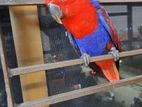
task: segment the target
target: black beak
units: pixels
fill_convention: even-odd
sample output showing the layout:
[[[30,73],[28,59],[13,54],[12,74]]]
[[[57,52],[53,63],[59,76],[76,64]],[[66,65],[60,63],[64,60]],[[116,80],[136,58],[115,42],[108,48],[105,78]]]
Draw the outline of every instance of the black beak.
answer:
[[[55,19],[57,23],[62,24],[61,18],[63,17],[63,14],[59,6],[55,4],[51,3],[48,4],[49,11],[51,15],[53,18],[54,19]]]

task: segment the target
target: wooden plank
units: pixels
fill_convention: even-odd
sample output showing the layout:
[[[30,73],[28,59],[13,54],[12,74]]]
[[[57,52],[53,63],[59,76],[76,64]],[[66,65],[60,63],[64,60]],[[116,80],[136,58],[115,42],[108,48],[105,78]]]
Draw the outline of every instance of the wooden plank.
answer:
[[[13,35],[16,53],[17,60],[18,64],[19,67],[28,66],[36,64],[40,64],[44,62],[43,57],[41,41],[39,24],[37,11],[37,7],[35,6],[10,6],[9,9],[11,22]],[[23,75],[20,76],[22,91],[24,101],[29,101],[41,98],[46,97],[48,96],[47,91],[47,86],[45,72],[43,71],[39,71],[39,72]],[[28,72],[30,72],[29,70]]]
[[[98,0],[102,3],[124,3],[131,2],[129,3],[138,2],[142,2],[142,0]]]
[[[45,2],[45,0],[0,0],[0,6],[5,6],[10,5],[8,6],[17,5],[31,5],[44,4]]]
[[[41,4],[45,4],[45,0],[0,0],[0,6],[14,5],[34,5]],[[142,2],[142,0],[98,0],[102,3],[121,3],[119,2],[124,3],[131,2],[129,3],[138,2]]]
[[[6,55],[4,41],[5,41],[3,37],[1,29],[1,24],[0,26],[0,58],[2,66],[3,74],[4,76],[5,88],[7,96],[7,101],[8,107],[14,107],[14,103],[13,99],[14,99],[12,95],[11,83],[9,75],[9,70],[6,58]]]
[[[124,86],[140,82],[142,82],[142,75],[140,76],[138,76],[127,79],[122,80],[114,82],[110,82],[108,83],[95,86],[93,86],[86,88],[73,91],[61,94],[55,95],[50,97],[37,100],[29,102],[23,103],[17,106],[20,107],[40,107],[40,106],[53,104],[65,101],[77,98],[84,96],[89,95],[100,92],[105,91],[112,89],[113,89]]]
[[[43,64],[26,67],[23,67],[12,69],[10,71],[11,76],[20,75],[22,75],[28,73],[36,72],[40,70],[50,70],[52,69],[65,67],[77,65],[82,64],[84,63],[82,59],[74,59],[76,60],[72,60],[59,62],[47,64]],[[121,59],[123,57],[128,57],[136,55],[138,55],[142,54],[142,49],[137,49],[139,50],[134,50],[125,52],[121,52],[120,55]],[[112,55],[105,55],[101,56],[93,57],[89,60],[92,62],[98,61],[105,60],[113,58]]]

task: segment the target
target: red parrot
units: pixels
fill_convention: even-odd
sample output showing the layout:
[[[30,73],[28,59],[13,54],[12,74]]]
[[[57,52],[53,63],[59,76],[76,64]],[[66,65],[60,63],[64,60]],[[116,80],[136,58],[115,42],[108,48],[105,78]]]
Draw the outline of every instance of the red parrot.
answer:
[[[110,81],[120,80],[119,79],[119,73],[116,66],[115,61],[118,62],[119,58],[118,50],[121,51],[121,43],[116,29],[105,10],[100,4],[98,1],[94,0],[46,0],[46,3],[53,18],[59,23],[63,24],[68,31],[69,33],[68,37],[73,45],[78,51],[80,55],[84,60],[85,64],[88,65],[90,64],[89,60],[89,56],[95,56],[107,54],[107,53],[111,53],[114,57],[114,59],[107,60],[103,61],[99,61],[92,63],[91,62],[91,66],[96,64],[102,71],[105,77]]]

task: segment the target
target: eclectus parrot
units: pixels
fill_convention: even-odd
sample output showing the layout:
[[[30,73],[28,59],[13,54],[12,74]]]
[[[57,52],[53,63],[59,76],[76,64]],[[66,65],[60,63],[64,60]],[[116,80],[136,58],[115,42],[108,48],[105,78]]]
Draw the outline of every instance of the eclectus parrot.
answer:
[[[100,68],[107,80],[112,81],[119,80],[119,74],[118,70],[116,66],[119,59],[119,55],[118,51],[121,51],[121,43],[117,32],[115,27],[109,17],[109,16],[105,10],[100,4],[98,1],[94,0],[46,0],[46,4],[48,7],[51,15],[58,23],[63,24],[69,33],[68,34],[69,39],[74,47],[83,59],[85,63],[85,65],[91,65],[90,67],[93,68],[92,65],[96,65]],[[107,53],[111,53],[113,55],[114,59],[107,60],[94,62],[92,63],[89,62],[89,56],[97,56],[107,54]],[[95,68],[94,70],[96,73]]]

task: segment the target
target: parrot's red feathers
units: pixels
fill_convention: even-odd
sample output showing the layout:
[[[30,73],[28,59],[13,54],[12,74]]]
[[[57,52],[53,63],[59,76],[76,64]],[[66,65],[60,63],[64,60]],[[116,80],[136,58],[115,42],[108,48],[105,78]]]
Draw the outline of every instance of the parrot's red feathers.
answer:
[[[102,70],[103,73],[106,78],[111,82],[116,81],[120,79],[118,70],[117,69],[113,59],[108,60],[95,62]]]
[[[49,4],[51,0],[45,0],[46,5],[48,5]]]
[[[89,1],[90,0],[80,0],[82,1],[78,0],[47,0],[46,3],[47,5],[50,1],[51,2],[59,6],[60,6],[61,9],[63,13],[64,17],[62,20],[63,24],[68,30],[69,31],[76,37],[74,38],[78,38],[79,39],[84,37],[90,34],[96,30],[98,26],[98,17],[96,11],[96,10],[93,6]]]

